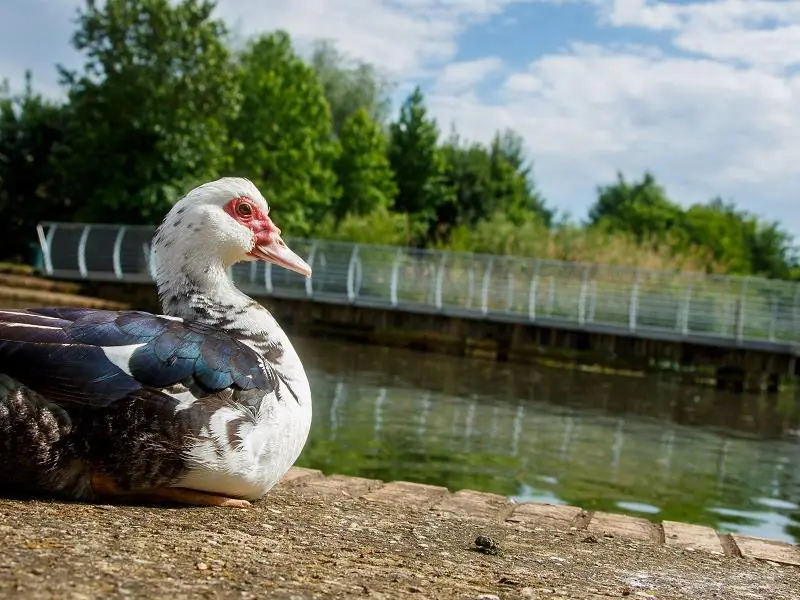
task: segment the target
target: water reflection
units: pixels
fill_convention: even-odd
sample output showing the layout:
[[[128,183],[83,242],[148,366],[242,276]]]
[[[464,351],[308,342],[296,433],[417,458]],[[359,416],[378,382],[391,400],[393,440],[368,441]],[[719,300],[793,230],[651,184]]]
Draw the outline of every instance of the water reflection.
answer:
[[[703,388],[683,386],[653,377],[631,378],[513,365],[308,339],[296,342],[312,379],[315,413],[311,436],[299,464],[324,470],[390,480],[404,479],[442,485],[452,489],[471,488],[509,495],[518,499],[576,504],[588,508],[705,524],[724,530],[793,541],[800,540],[800,470],[798,432],[798,404],[794,396],[734,395]]]

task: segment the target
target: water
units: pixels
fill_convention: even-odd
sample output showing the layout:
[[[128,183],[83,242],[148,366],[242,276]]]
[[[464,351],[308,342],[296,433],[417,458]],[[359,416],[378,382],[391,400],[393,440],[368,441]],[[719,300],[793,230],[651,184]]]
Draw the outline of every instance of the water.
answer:
[[[571,504],[591,509],[709,525],[715,529],[795,542],[800,541],[800,411],[795,396],[736,395],[662,381],[655,377],[623,377],[474,360],[330,341],[300,339],[296,343],[309,373],[314,397],[314,419],[310,438],[298,464],[331,472],[390,480],[408,480],[445,486],[452,490],[468,488],[508,495],[516,499]]]

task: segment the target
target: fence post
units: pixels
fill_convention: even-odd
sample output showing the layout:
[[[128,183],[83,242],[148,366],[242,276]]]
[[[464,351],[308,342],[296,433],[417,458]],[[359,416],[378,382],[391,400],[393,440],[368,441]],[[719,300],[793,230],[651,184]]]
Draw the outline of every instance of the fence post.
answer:
[[[691,280],[687,281],[687,282],[683,300],[679,314],[679,325],[680,331],[685,337],[689,332],[690,309],[693,290],[693,284]]]
[[[775,334],[777,322],[778,303],[777,298],[773,296],[770,303],[770,317],[769,340],[773,343],[775,340]]]
[[[735,317],[735,334],[736,340],[740,343],[742,342],[744,337],[745,315],[745,305],[748,280],[746,277],[742,282],[737,304],[737,309]]]
[[[312,244],[308,257],[308,264],[313,270],[313,266],[317,251],[319,242],[315,239]],[[305,277],[305,288],[306,294],[309,298],[313,296],[313,286],[311,277]]]
[[[629,320],[628,327],[630,331],[635,331],[637,327],[638,315],[639,292],[640,276],[640,271],[638,268],[635,272],[634,281],[631,291],[629,306]]]
[[[466,304],[465,308],[471,309],[473,300],[475,293],[475,260],[474,256],[470,256],[470,263],[468,275],[468,292]]]
[[[43,260],[45,271],[48,275],[52,275],[53,271],[51,248],[52,240],[58,225],[56,222],[49,225],[47,233],[45,235],[43,227],[41,224],[37,224],[37,234],[43,254]]]
[[[123,225],[119,227],[119,229],[115,238],[113,249],[113,268],[116,279],[121,280],[124,276],[121,264],[121,247],[124,236],[127,230],[127,226]]]
[[[88,236],[92,228],[92,225],[85,225],[80,235],[78,246],[78,267],[81,278],[86,279],[88,276],[88,272],[86,264],[86,247]]]
[[[537,298],[539,277],[540,272],[541,260],[537,258],[534,262],[534,271],[529,288],[528,317],[530,321],[534,321],[536,317]]]
[[[583,270],[578,302],[578,321],[582,326],[585,322],[586,302],[589,272],[589,266],[585,265]]]
[[[506,296],[506,312],[511,313],[514,311],[512,309],[514,301],[515,283],[515,279],[513,269],[509,268],[508,273]],[[518,264],[519,261],[513,261]]]
[[[402,255],[402,250],[398,248],[396,252],[392,267],[392,270],[390,284],[390,302],[393,307],[397,306],[398,302],[398,282],[401,263]]]
[[[495,258],[494,256],[491,256],[488,261],[483,278],[481,294],[481,311],[484,315],[488,313],[488,290],[491,280],[491,275]]]
[[[264,281],[265,285],[265,289],[267,293],[271,295],[273,291],[272,272],[272,264],[268,262],[265,265]]]
[[[355,273],[359,250],[359,244],[354,244],[348,267],[347,280],[347,289],[348,299],[351,303],[356,299],[355,285]]]
[[[795,285],[795,290],[792,313],[793,331],[793,341],[798,341],[798,332],[800,329],[800,282]]]
[[[156,280],[155,263],[154,258],[155,252],[154,245],[151,240],[150,244],[146,244],[146,250],[145,255],[147,262],[147,270],[152,280]]]
[[[438,311],[442,309],[442,289],[444,276],[444,272],[447,258],[447,253],[442,251],[437,271],[435,283],[435,305]]]

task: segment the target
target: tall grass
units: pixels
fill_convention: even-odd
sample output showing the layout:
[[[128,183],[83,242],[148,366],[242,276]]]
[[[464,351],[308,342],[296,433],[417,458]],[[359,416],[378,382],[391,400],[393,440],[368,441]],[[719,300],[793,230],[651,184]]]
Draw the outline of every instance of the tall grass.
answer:
[[[649,240],[641,242],[630,235],[597,228],[586,228],[573,225],[563,225],[550,228],[535,219],[517,225],[503,215],[497,215],[472,227],[460,226],[451,230],[448,241],[434,245],[437,249],[491,254],[530,257],[576,262],[584,262],[634,267],[651,270],[691,273],[721,274],[728,272],[727,266],[715,260],[709,251],[698,247],[682,247],[668,240],[664,241]],[[314,233],[315,237],[363,243],[405,245],[421,233],[419,225],[409,221],[404,215],[381,209],[365,216],[349,216],[337,225],[330,221],[323,223]]]

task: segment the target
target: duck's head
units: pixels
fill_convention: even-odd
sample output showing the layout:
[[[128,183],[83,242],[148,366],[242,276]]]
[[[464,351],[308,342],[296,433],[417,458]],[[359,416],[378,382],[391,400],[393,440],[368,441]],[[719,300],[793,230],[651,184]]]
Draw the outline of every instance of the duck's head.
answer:
[[[261,193],[252,182],[244,178],[226,177],[196,187],[174,205],[159,228],[155,241],[160,258],[165,259],[163,255],[180,250],[184,260],[206,260],[217,258],[227,267],[240,261],[261,260],[280,266],[308,277],[312,274],[310,266],[286,245],[281,236],[281,231],[270,218],[270,207]]]

